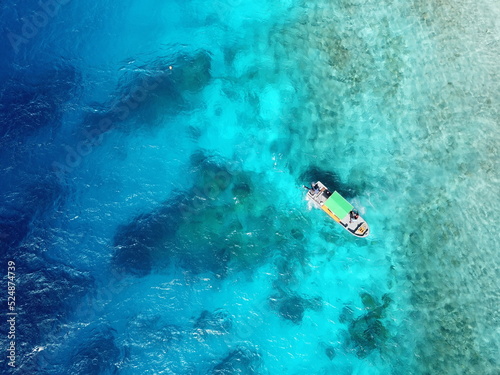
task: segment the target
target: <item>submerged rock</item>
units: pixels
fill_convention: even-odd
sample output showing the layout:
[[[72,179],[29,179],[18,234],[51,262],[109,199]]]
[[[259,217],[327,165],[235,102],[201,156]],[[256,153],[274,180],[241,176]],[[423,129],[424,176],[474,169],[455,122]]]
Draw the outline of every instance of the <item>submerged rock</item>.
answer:
[[[356,351],[356,355],[360,358],[364,358],[370,354],[374,349],[382,347],[388,337],[388,333],[381,321],[371,314],[369,313],[352,322],[349,328],[350,339]]]
[[[108,102],[96,104],[87,115],[82,128],[86,132],[102,134],[112,129],[118,129],[122,131],[129,132],[141,127],[163,126],[165,116],[173,116],[190,107],[190,103],[185,94],[199,91],[208,84],[211,78],[211,55],[205,51],[200,51],[191,55],[181,54],[171,58],[152,61],[136,67],[123,76],[112,99]]]
[[[339,316],[339,322],[343,324],[350,323],[354,320],[354,312],[351,307],[345,306],[344,306],[340,315]]]
[[[325,349],[325,353],[330,360],[332,360],[336,355],[335,349],[333,347],[329,346],[326,348]]]
[[[366,310],[371,311],[372,315],[378,318],[383,317],[384,311],[390,304],[392,301],[388,294],[383,294],[382,299],[383,303],[381,305],[377,299],[368,293],[361,293],[360,296],[363,304]]]
[[[162,245],[167,241],[172,239],[178,229],[179,221],[178,217],[180,213],[177,205],[165,204],[157,210],[146,214],[142,214],[133,219],[130,223],[120,226],[114,238],[115,253],[112,260],[115,266],[118,270],[126,272],[136,276],[145,276],[151,272],[153,262],[152,253],[156,248]]]
[[[190,158],[190,163],[193,171],[197,174],[196,177],[193,192],[198,195],[202,195],[204,199],[209,198],[214,199],[219,198],[220,194],[226,190],[233,181],[234,177],[227,167],[223,164],[219,163],[213,159],[201,152],[195,152]]]
[[[189,55],[179,56],[173,64],[172,74],[172,78],[181,91],[198,91],[207,85],[211,78],[211,55],[206,51],[200,51],[197,53],[190,56]]]
[[[246,182],[239,182],[233,187],[232,192],[235,198],[236,198],[240,201],[245,198],[249,196],[251,192],[251,185]]]
[[[218,157],[211,157],[200,151],[193,153],[189,170],[192,174],[193,185],[178,193],[150,212],[139,215],[126,224],[119,227],[114,238],[114,255],[112,259],[115,269],[137,276],[145,276],[154,270],[159,270],[168,265],[174,264],[193,274],[212,273],[219,278],[225,277],[230,270],[241,271],[250,271],[265,261],[276,248],[286,246],[287,238],[278,232],[275,207],[268,203],[268,198],[253,183],[254,179],[251,172],[243,172],[231,167],[230,163]],[[300,250],[294,249],[295,256]]]
[[[367,313],[355,319],[353,310],[347,306],[344,307],[339,317],[339,321],[345,324],[349,324],[348,329],[348,335],[346,338],[346,345],[354,349],[358,358],[363,358],[369,355],[373,350],[381,348],[389,337],[388,331],[384,326],[381,319],[384,315],[385,309],[391,304],[391,299],[386,293],[382,298],[384,304],[380,304],[377,299],[368,293],[365,292],[360,294],[361,299]]]
[[[365,308],[365,309],[370,310],[371,310],[375,309],[378,305],[378,304],[374,297],[373,297],[368,293],[361,293],[360,297]]]
[[[305,300],[299,297],[292,297],[286,299],[280,304],[279,311],[280,316],[285,319],[289,320],[296,324],[300,324],[302,320],[305,308],[304,305]]]
[[[321,298],[317,297],[313,298],[303,298],[299,296],[287,296],[283,297],[276,295],[271,297],[270,301],[271,303],[271,307],[277,310],[280,316],[284,319],[289,320],[296,324],[300,324],[302,321],[304,313],[306,309],[310,309],[316,311],[320,310],[322,307],[322,302]]]
[[[196,320],[195,327],[201,330],[205,333],[218,334],[224,334],[229,333],[232,327],[232,319],[230,315],[225,309],[219,309],[212,312],[206,310],[202,311],[199,318]]]
[[[383,305],[381,306],[385,309],[389,306],[392,301],[391,297],[387,294],[384,294],[382,297]]]
[[[259,374],[259,369],[261,358],[257,352],[244,348],[239,348],[232,351],[218,364],[214,367],[210,373],[212,375],[233,375],[237,374],[242,375],[255,375]]]
[[[304,231],[303,229],[295,228],[293,229],[292,229],[290,233],[291,233],[292,237],[299,241],[303,240],[304,238]]]

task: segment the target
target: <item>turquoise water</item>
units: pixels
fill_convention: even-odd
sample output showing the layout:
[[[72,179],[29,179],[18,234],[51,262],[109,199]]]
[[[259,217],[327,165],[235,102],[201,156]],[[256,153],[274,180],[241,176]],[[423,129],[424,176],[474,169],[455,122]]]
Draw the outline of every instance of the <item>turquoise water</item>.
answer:
[[[75,0],[62,5],[39,31],[16,48],[4,41],[6,56],[2,102],[1,165],[3,178],[1,224],[3,259],[17,262],[17,367],[4,366],[6,373],[89,374],[499,374],[498,268],[500,241],[494,225],[499,218],[499,7],[495,2],[302,1],[155,1],[93,4]],[[302,185],[318,179],[343,193],[370,223],[371,233],[367,240],[354,238],[305,201]],[[21,33],[21,17],[40,11],[39,5],[19,3],[12,9],[2,8],[3,29]]]

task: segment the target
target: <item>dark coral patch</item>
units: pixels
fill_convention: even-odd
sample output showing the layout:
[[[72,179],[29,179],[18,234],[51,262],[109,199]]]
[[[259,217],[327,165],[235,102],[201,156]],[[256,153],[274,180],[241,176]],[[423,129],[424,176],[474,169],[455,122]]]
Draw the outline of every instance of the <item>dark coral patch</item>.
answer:
[[[165,204],[157,210],[147,214],[142,214],[133,219],[129,224],[124,225],[119,228],[114,238],[115,252],[113,256],[113,263],[117,269],[138,276],[144,276],[151,272],[152,264],[152,253],[157,247],[161,246],[167,241],[173,238],[179,225],[179,221],[180,211],[178,205],[173,205]]]
[[[352,322],[354,318],[354,312],[351,307],[345,306],[344,306],[340,315],[339,316],[339,322],[344,324]]]
[[[364,358],[370,354],[374,349],[381,348],[388,338],[388,332],[380,320],[373,315],[369,313],[352,322],[349,327],[349,333],[357,355],[360,358]]]
[[[280,305],[279,309],[279,313],[282,318],[289,320],[296,324],[301,324],[302,320],[305,309],[305,303],[304,299],[295,296],[295,297],[288,298],[284,299]]]
[[[275,295],[270,298],[271,307],[277,310],[281,318],[292,321],[295,324],[301,324],[306,309],[310,309],[316,311],[320,310],[322,307],[322,301],[320,297],[310,298],[305,298],[294,295],[283,296],[279,295]]]
[[[205,51],[200,51],[192,55],[181,54],[168,60],[152,61],[136,67],[122,77],[113,97],[110,101],[94,104],[91,112],[86,115],[82,129],[82,137],[89,133],[102,135],[111,129],[118,129],[124,132],[130,132],[135,130],[139,127],[151,128],[163,125],[165,117],[173,116],[190,107],[189,101],[185,99],[185,92],[195,92],[200,90],[208,84],[211,78],[211,55]]]
[[[195,327],[205,333],[209,333],[222,334],[229,333],[232,327],[232,319],[230,314],[226,310],[222,309],[218,309],[212,312],[204,310],[196,320]]]
[[[254,375],[259,374],[259,368],[261,361],[261,357],[257,352],[244,348],[237,348],[229,353],[222,361],[215,366],[209,374],[214,375],[232,375],[236,374],[243,375]]]
[[[172,79],[181,91],[198,91],[207,85],[211,79],[211,55],[206,51],[200,51],[193,55],[185,55],[178,57],[173,64],[172,75]]]
[[[333,347],[329,346],[326,348],[325,349],[325,353],[330,360],[332,360],[336,355],[335,349]]]
[[[368,293],[364,292],[360,294],[363,305],[367,313],[354,320],[352,310],[348,307],[344,307],[339,319],[342,323],[349,323],[348,331],[349,335],[347,344],[353,348],[359,358],[363,358],[367,356],[376,349],[382,348],[390,335],[381,320],[385,312],[391,301],[390,297],[387,295],[382,296],[383,304],[380,304],[378,300]]]

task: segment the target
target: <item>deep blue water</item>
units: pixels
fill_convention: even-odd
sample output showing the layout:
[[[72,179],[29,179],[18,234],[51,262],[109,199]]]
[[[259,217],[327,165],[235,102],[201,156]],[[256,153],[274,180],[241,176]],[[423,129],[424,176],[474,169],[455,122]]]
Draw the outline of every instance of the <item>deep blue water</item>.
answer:
[[[2,374],[499,374],[498,251],[500,244],[495,225],[499,218],[499,80],[498,5],[493,2],[364,2],[235,0],[197,1],[90,2],[81,0],[23,1],[1,5],[0,72],[0,235],[3,290],[1,297]],[[305,200],[302,185],[318,179],[350,200],[370,223],[372,233],[368,239],[355,239]]]

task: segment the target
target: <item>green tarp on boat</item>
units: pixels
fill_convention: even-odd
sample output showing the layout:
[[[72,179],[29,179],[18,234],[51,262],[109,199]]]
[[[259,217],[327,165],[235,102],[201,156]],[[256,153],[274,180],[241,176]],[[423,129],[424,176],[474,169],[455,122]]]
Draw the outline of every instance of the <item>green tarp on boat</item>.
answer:
[[[325,201],[324,205],[341,220],[353,209],[353,206],[348,202],[336,191]]]

